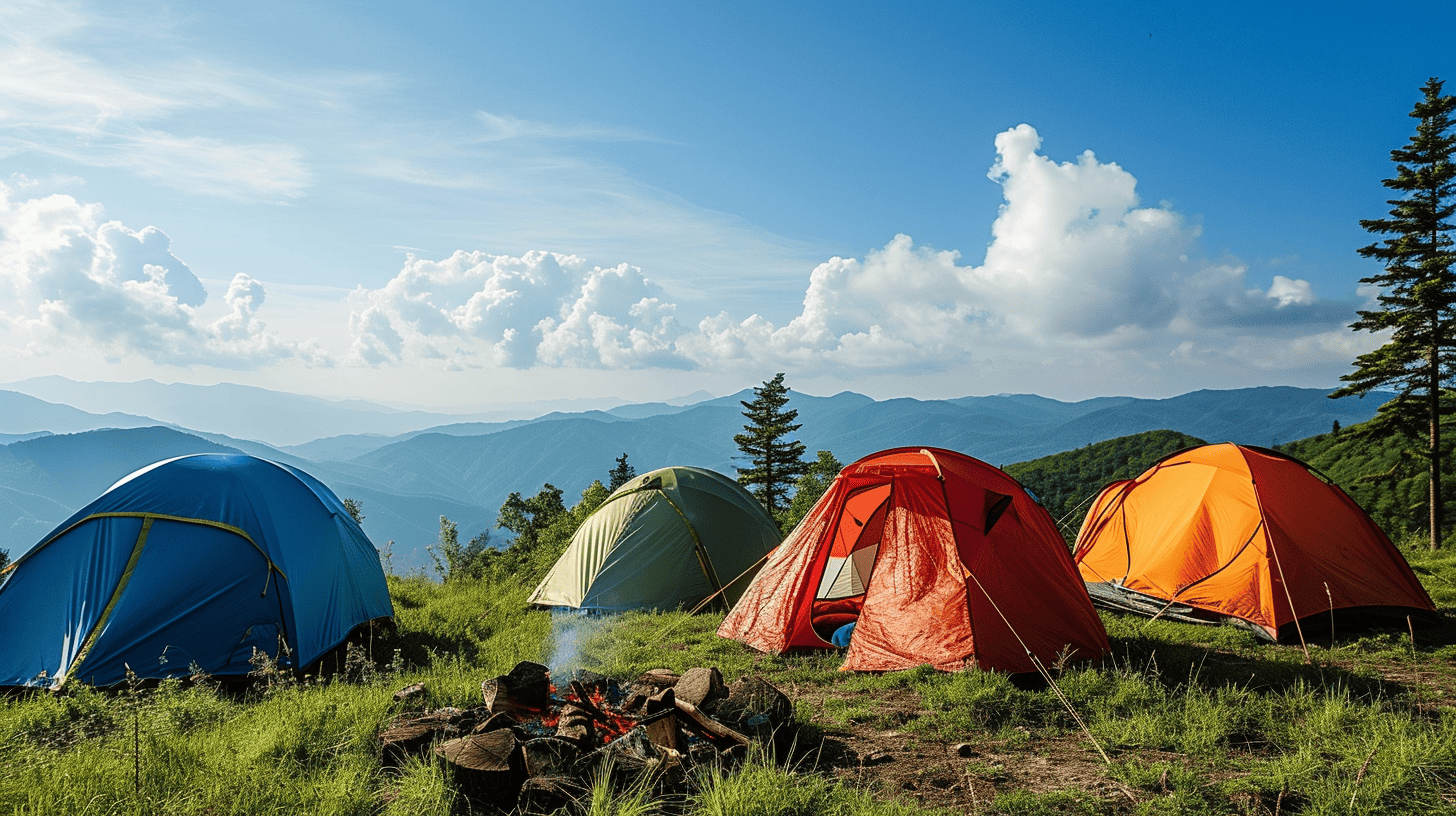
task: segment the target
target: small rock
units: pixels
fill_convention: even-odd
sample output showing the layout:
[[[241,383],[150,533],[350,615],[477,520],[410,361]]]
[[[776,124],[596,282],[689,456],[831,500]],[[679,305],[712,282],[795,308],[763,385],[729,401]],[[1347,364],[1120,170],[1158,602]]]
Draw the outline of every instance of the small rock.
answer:
[[[961,743],[954,746],[954,750],[957,755],[962,758],[970,758],[976,756],[977,752],[971,744],[967,743]]]

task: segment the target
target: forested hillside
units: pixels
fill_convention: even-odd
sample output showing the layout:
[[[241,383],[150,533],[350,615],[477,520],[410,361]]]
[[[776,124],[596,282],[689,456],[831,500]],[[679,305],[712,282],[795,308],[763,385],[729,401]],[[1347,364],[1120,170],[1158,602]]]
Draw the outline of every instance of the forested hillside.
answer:
[[[1398,540],[1424,527],[1427,486],[1424,464],[1410,449],[1408,443],[1394,437],[1373,440],[1358,438],[1359,425],[1278,446],[1278,450],[1302,460],[1346,491],[1392,538]],[[1113,481],[1135,477],[1162,458],[1176,451],[1206,443],[1195,437],[1166,429],[1126,436],[1004,467],[1043,502],[1069,541],[1075,538],[1088,503],[1102,488]],[[1444,496],[1456,496],[1456,475],[1447,477]],[[1456,501],[1448,498],[1446,512],[1448,518],[1456,518]]]
[[[1282,445],[1278,449],[1306,462],[1340,486],[1395,540],[1424,529],[1427,518],[1426,507],[1428,484],[1425,462],[1411,450],[1411,443],[1394,436],[1375,440],[1356,438],[1359,425],[1336,432],[1322,434]],[[1456,477],[1448,473],[1443,480],[1446,518],[1455,518]]]

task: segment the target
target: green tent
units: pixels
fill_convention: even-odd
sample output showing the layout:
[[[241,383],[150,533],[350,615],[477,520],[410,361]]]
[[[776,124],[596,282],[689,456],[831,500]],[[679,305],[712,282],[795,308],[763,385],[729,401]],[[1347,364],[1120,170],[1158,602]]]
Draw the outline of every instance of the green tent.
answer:
[[[720,597],[728,606],[737,600],[753,576],[742,574],[754,567],[781,541],[778,527],[754,497],[735,481],[714,471],[694,467],[666,467],[638,476],[616,490],[579,528],[567,548],[529,599],[534,605],[606,611],[691,608],[729,585]]]

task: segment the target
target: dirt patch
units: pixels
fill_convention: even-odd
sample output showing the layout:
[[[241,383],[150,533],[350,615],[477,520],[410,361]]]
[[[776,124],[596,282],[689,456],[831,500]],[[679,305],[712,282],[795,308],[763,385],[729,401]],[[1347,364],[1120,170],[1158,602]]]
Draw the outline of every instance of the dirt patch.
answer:
[[[942,808],[964,813],[989,813],[997,796],[1016,789],[1039,793],[1072,790],[1101,800],[1104,813],[1129,811],[1138,796],[1107,775],[1105,762],[1084,736],[1041,736],[1024,731],[1012,740],[995,738],[982,732],[951,743],[883,725],[887,723],[906,723],[931,713],[925,710],[918,694],[905,688],[875,691],[873,723],[850,718],[845,722],[812,722],[796,752],[799,771],[820,773],[881,799],[896,799],[930,808]],[[823,708],[833,697],[848,703],[866,694],[811,685],[783,687],[786,694],[815,708]]]

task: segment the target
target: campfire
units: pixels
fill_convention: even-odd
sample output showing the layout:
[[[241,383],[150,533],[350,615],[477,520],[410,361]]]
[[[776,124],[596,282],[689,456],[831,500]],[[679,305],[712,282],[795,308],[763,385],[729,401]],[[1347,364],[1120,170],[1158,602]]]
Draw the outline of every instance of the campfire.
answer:
[[[729,766],[741,760],[751,744],[777,741],[792,715],[792,704],[782,692],[760,677],[746,677],[727,685],[717,668],[695,668],[679,674],[663,669],[648,671],[626,685],[592,672],[576,671],[560,685],[554,684],[548,667],[523,661],[506,674],[482,682],[483,705],[469,709],[447,708],[399,715],[380,735],[384,764],[400,768],[409,757],[433,754],[449,766],[460,791],[478,805],[525,812],[550,812],[577,801],[601,774],[608,774],[616,787],[644,783],[660,794],[686,791],[694,765]],[[424,686],[411,686],[395,696],[402,701],[425,694]]]

